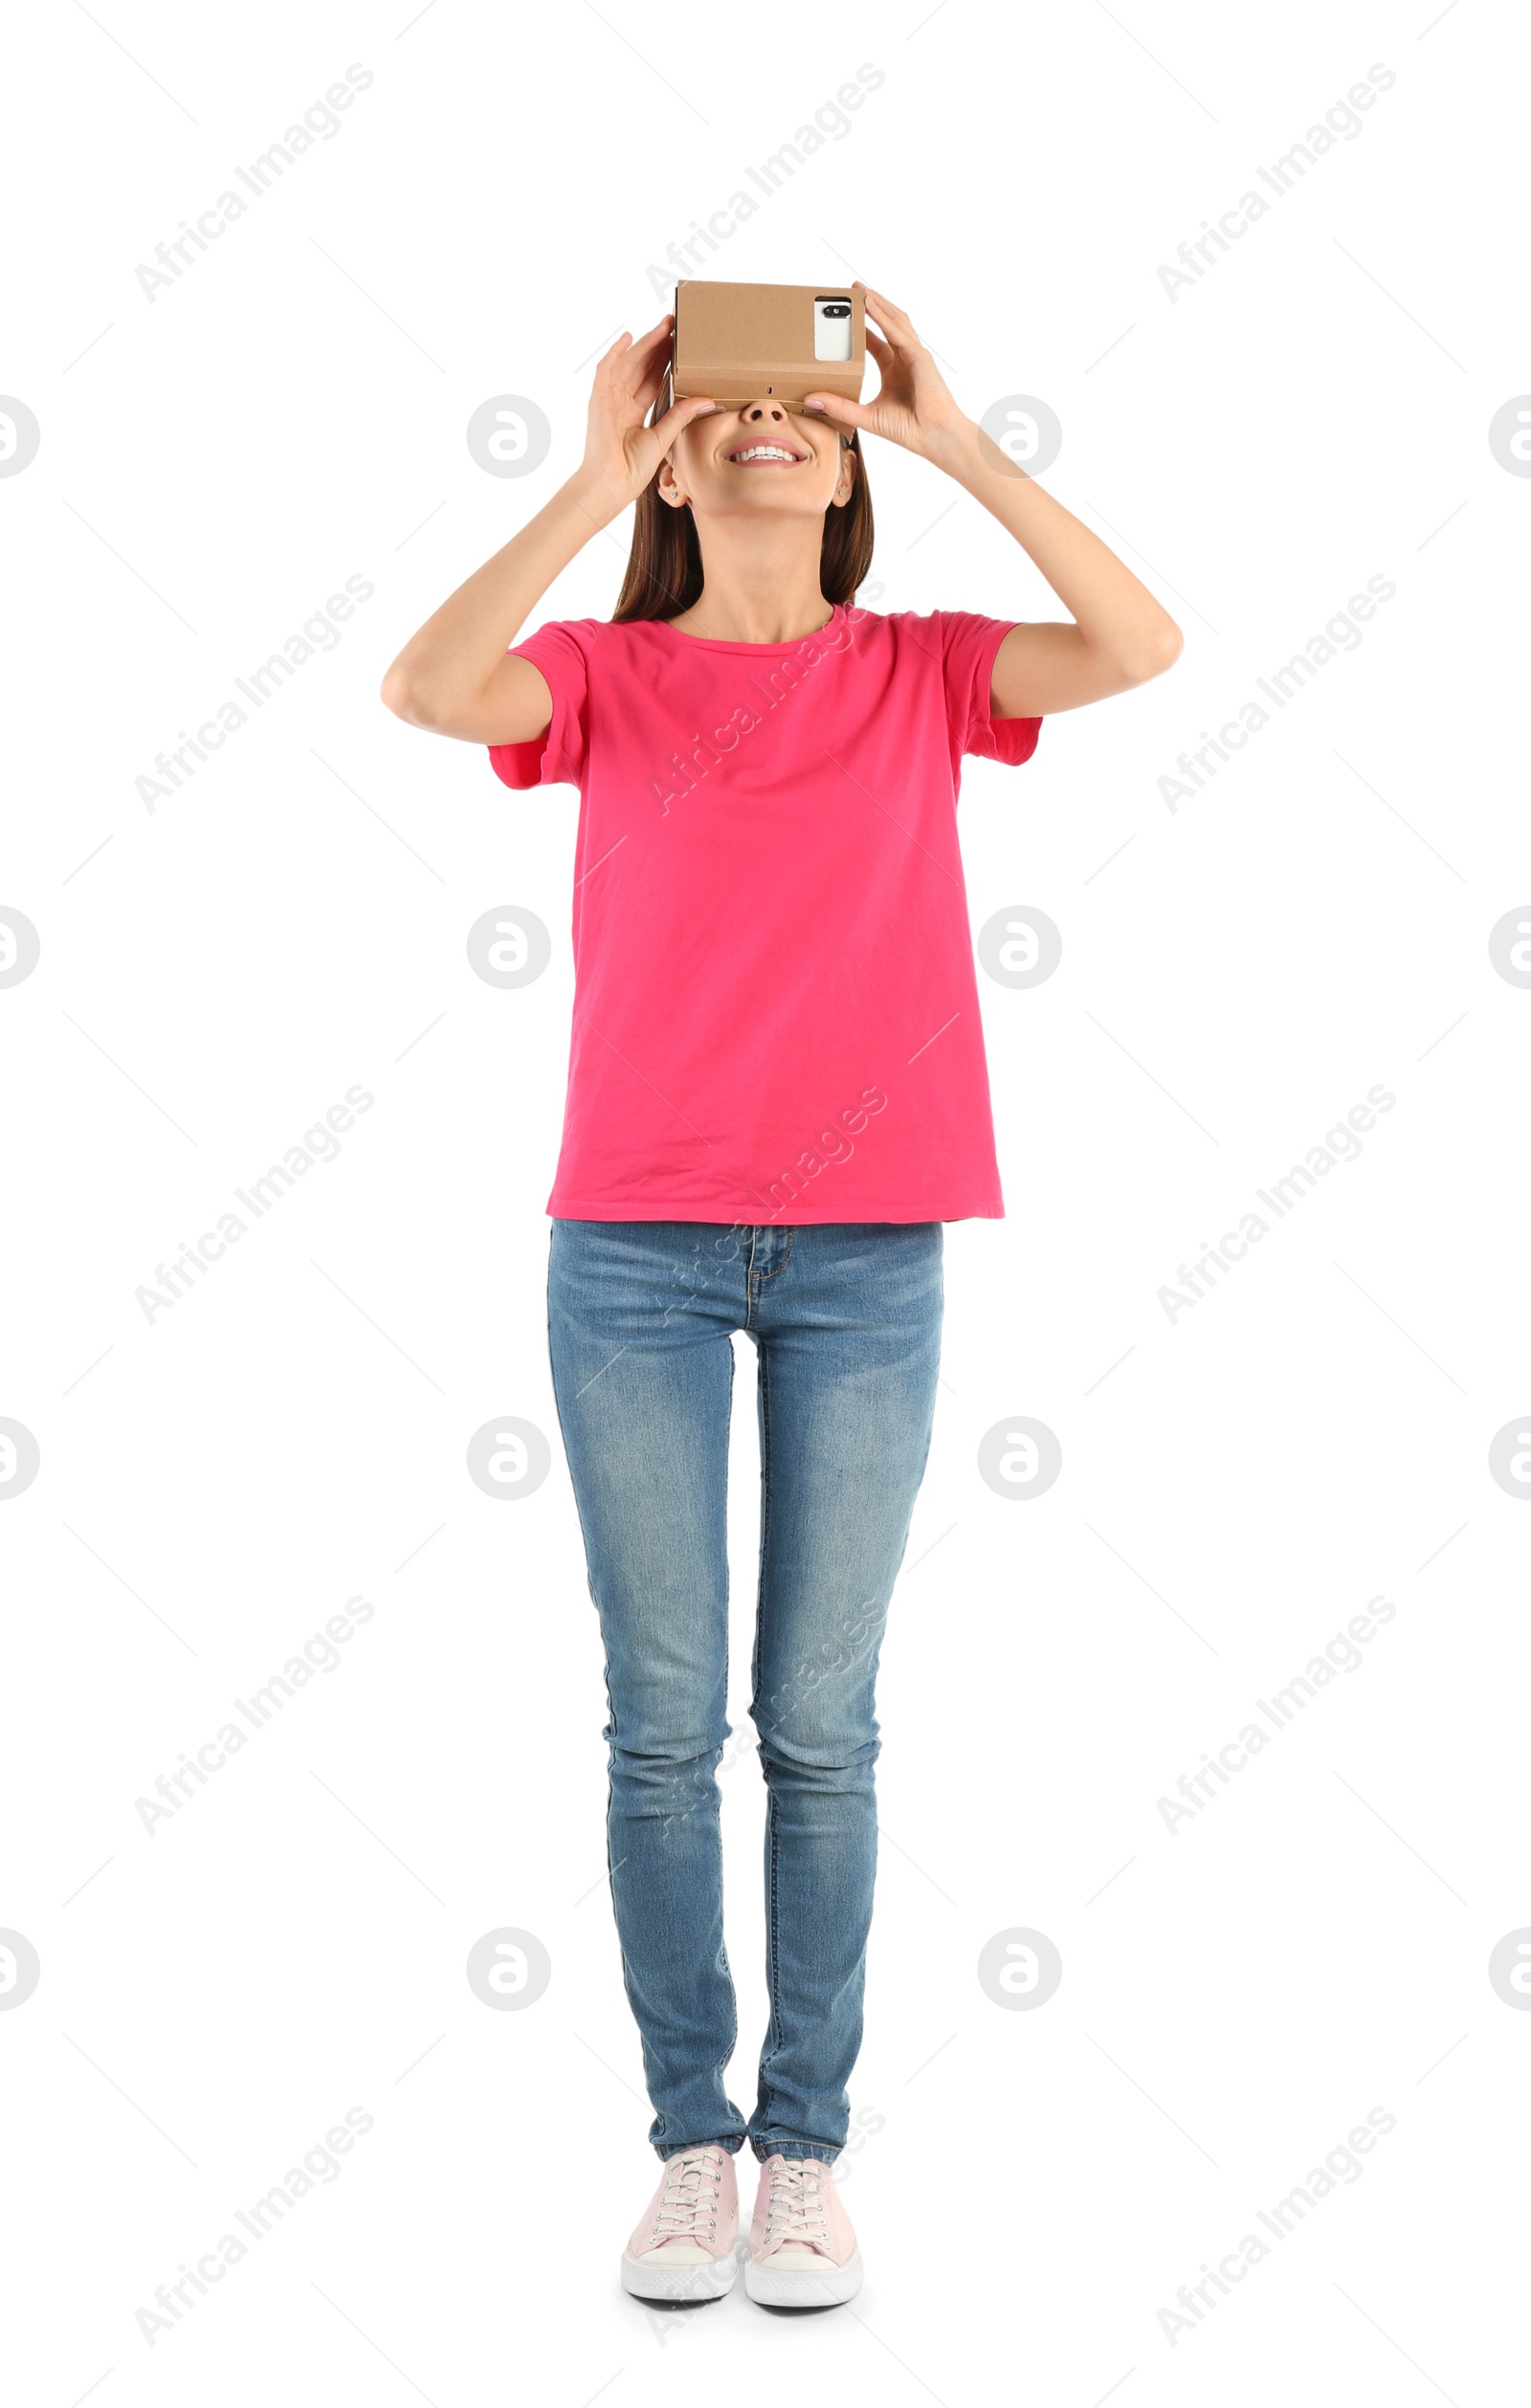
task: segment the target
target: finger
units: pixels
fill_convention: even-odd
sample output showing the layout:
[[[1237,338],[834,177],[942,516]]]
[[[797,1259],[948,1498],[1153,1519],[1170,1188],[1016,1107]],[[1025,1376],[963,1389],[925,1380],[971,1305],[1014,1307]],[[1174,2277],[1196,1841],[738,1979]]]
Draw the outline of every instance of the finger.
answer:
[[[869,287],[866,292],[867,306],[871,308],[880,323],[885,323],[891,320],[900,320],[906,325],[910,324],[907,314],[887,296],[879,293]]]
[[[912,328],[899,329],[890,321],[882,321],[883,331],[880,336],[874,334],[871,316],[865,323],[868,342],[881,342],[890,359],[896,356],[910,357],[920,346]]]
[[[895,353],[891,346],[868,326],[865,331],[866,345],[880,367],[885,371],[895,365]]]
[[[645,414],[663,387],[669,371],[668,355],[661,353],[655,359],[629,396],[630,402]]]
[[[812,392],[805,395],[804,409],[816,416],[822,416],[836,425],[857,430],[872,428],[871,412],[861,406],[832,392]]]
[[[646,353],[659,337],[667,337],[674,323],[673,320],[667,319],[635,341],[629,330],[622,330],[597,362],[597,374],[611,367],[630,353],[636,358]]]
[[[693,420],[713,410],[716,406],[709,398],[692,397],[677,402],[656,423],[653,431],[661,451],[668,451],[678,436]]]
[[[621,355],[618,371],[630,390],[646,380],[656,363],[661,366],[668,354],[675,320],[667,318],[636,341]]]
[[[908,352],[919,351],[924,347],[907,314],[885,298],[869,292],[868,305],[878,325],[897,349]]]
[[[665,320],[636,345],[630,356],[632,373],[639,389],[651,398],[669,367],[673,357],[673,320]]]

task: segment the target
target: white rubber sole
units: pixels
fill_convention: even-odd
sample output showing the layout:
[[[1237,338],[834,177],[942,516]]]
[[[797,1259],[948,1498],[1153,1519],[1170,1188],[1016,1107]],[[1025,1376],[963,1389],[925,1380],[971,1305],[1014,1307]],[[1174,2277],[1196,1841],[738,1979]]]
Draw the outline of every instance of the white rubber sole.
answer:
[[[737,2257],[732,2253],[719,2260],[670,2267],[637,2262],[624,2250],[621,2263],[621,2280],[624,2290],[636,2297],[674,2302],[699,2301],[723,2297],[733,2286],[737,2272]]]
[[[829,2264],[819,2266],[782,2266],[746,2260],[744,2270],[745,2290],[749,2298],[759,2304],[787,2307],[813,2307],[845,2304],[860,2290],[863,2272],[861,2258],[857,2250],[842,2267]]]

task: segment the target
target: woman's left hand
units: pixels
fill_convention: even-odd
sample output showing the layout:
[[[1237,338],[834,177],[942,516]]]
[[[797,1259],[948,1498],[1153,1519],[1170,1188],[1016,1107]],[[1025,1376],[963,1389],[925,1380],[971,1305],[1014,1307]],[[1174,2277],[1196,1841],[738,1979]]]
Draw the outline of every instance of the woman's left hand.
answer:
[[[813,412],[842,427],[871,431],[921,456],[933,456],[946,437],[959,433],[967,423],[941,375],[931,351],[922,343],[906,314],[884,297],[862,285],[867,320],[865,342],[881,374],[878,391],[870,403],[853,403],[830,391],[810,391],[804,399]],[[874,332],[873,319],[883,333]]]

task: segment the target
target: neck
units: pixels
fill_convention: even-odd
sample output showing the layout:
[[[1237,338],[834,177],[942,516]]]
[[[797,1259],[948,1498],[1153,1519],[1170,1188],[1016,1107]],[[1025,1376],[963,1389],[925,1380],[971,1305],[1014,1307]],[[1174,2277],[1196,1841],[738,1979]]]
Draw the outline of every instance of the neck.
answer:
[[[768,529],[758,524],[743,526],[723,521],[698,528],[703,569],[703,590],[696,603],[670,622],[681,631],[715,640],[765,644],[795,642],[817,631],[832,615],[818,580],[823,529],[819,521]]]

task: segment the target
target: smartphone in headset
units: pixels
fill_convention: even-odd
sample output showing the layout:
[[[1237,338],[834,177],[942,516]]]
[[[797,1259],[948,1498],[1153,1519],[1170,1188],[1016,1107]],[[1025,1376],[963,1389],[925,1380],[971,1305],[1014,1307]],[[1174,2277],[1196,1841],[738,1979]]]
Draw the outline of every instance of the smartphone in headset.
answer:
[[[847,296],[815,297],[813,307],[814,356],[816,360],[849,362],[852,358],[852,301]]]

